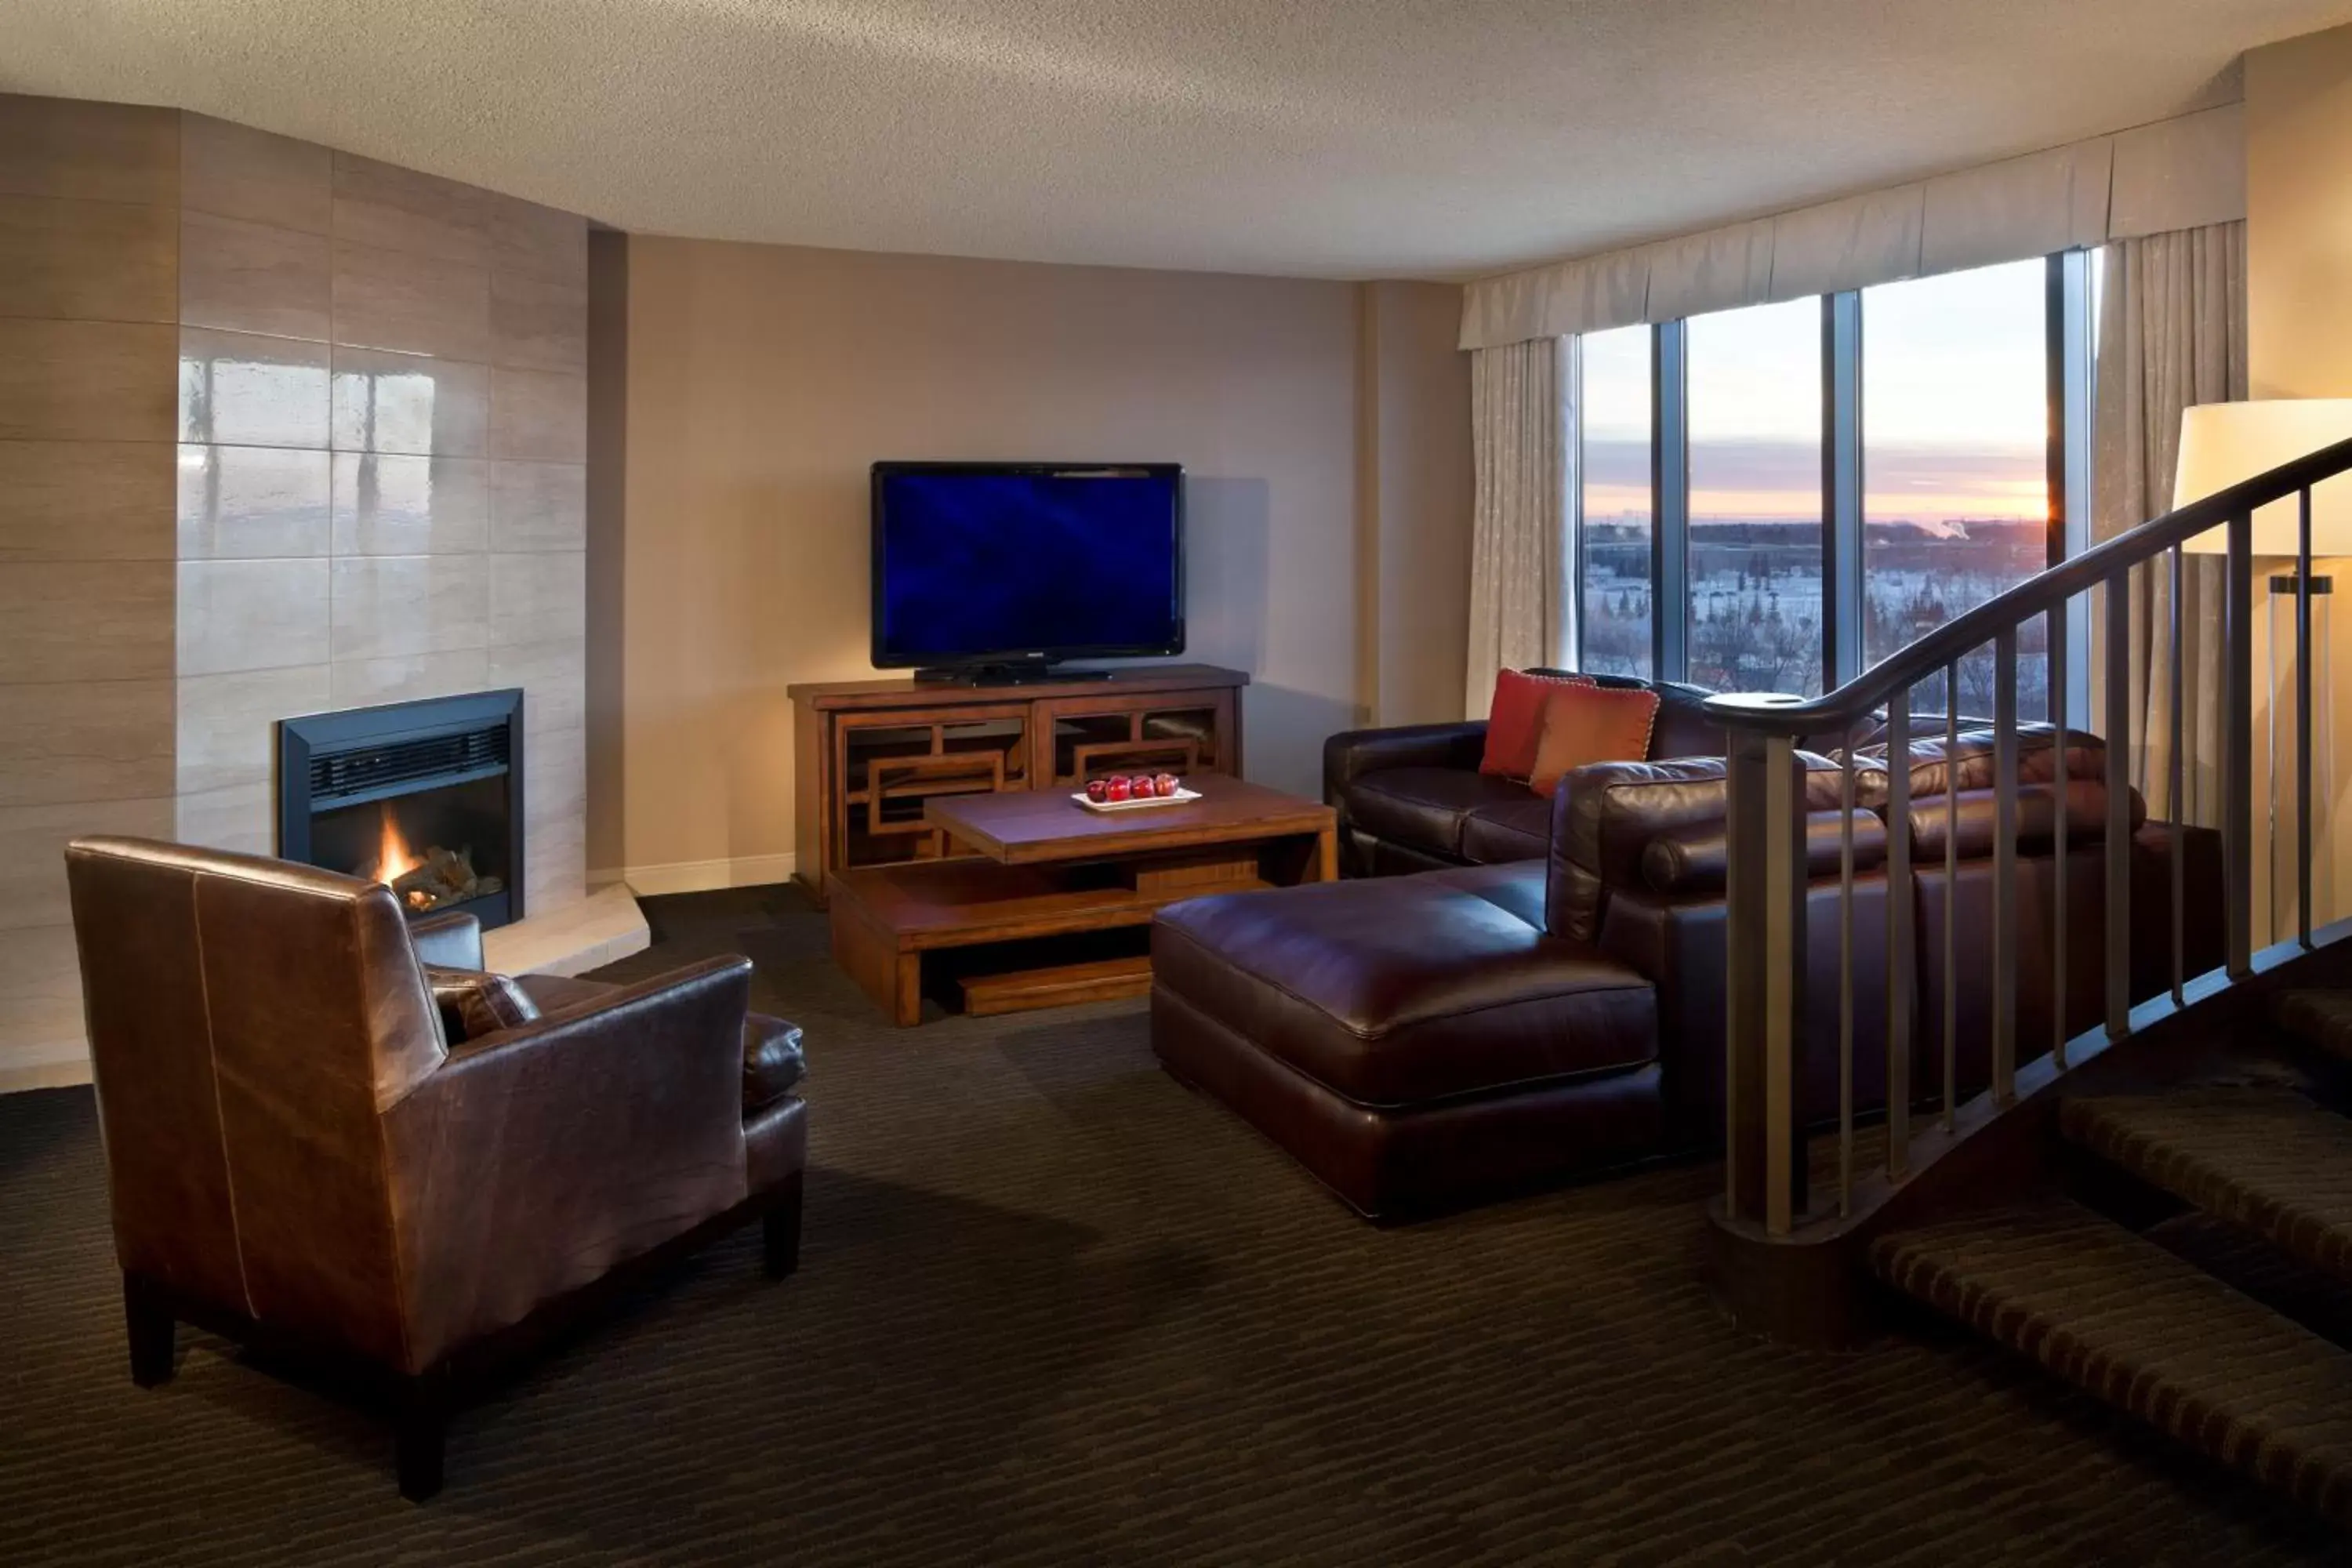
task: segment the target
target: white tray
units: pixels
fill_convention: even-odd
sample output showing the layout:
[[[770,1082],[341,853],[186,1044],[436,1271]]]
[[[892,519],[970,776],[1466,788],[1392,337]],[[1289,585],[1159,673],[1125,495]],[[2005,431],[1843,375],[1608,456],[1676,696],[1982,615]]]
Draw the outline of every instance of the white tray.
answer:
[[[1097,803],[1082,792],[1072,794],[1071,798],[1080,805],[1091,811],[1107,813],[1180,805],[1202,798],[1201,793],[1180,785],[1175,795]]]

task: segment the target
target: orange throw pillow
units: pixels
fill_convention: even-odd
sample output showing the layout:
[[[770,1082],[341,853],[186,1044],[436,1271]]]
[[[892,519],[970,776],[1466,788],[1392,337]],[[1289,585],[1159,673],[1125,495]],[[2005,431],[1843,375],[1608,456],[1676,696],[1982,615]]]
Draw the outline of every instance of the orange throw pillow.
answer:
[[[1646,760],[1659,698],[1654,690],[1643,688],[1616,689],[1587,686],[1556,688],[1547,694],[1536,760],[1530,774],[1530,786],[1544,795],[1553,795],[1562,775],[1577,767],[1601,762]]]
[[[1591,678],[1581,675],[1543,675],[1505,668],[1496,673],[1480,773],[1526,780],[1534,772],[1546,699],[1552,690],[1566,685],[1591,686]]]

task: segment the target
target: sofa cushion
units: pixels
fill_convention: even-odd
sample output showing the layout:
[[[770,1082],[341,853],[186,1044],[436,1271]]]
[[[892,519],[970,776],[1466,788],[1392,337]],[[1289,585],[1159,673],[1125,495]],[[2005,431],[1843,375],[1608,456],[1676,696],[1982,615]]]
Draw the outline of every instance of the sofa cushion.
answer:
[[[1365,773],[1349,782],[1341,792],[1342,804],[1351,824],[1378,837],[1460,859],[1463,822],[1475,808],[1535,799],[1524,784],[1465,769],[1436,767],[1402,767]]]
[[[1722,893],[1727,887],[1728,841],[1727,823],[1720,819],[1667,829],[1650,839],[1641,853],[1643,882],[1653,890],[1679,897]],[[1833,809],[1808,813],[1805,838],[1807,879],[1840,876],[1843,865],[1846,814]],[[1853,814],[1853,853],[1857,876],[1878,868],[1885,860],[1888,835],[1883,819],[1858,806]]]
[[[1544,707],[1543,728],[1529,783],[1538,794],[1549,797],[1562,776],[1572,769],[1601,762],[1647,758],[1654,723],[1661,700],[1654,690],[1564,687],[1549,693]]]
[[[1492,694],[1480,772],[1524,781],[1535,772],[1538,745],[1544,730],[1548,700],[1553,689],[1561,685],[1592,686],[1590,677],[1551,672],[1524,671],[1505,668],[1497,671]]]
[[[1727,812],[1728,764],[1725,760],[1693,758],[1651,763],[1607,763],[1578,770],[1568,776],[1556,797],[1546,924],[1553,933],[1584,942],[1598,939],[1607,888],[1642,885],[1643,857],[1651,840],[1668,831],[1724,823]],[[1824,757],[1801,751],[1793,753],[1804,774],[1804,808],[1810,813],[1840,807],[1843,769]]]
[[[1523,791],[1524,798],[1474,807],[1465,816],[1461,826],[1460,857],[1479,866],[1542,858],[1549,848],[1552,806],[1549,799]]]
[[[1626,760],[1666,760],[1691,757],[1722,758],[1727,752],[1726,734],[1722,727],[1706,716],[1703,706],[1712,693],[1702,689],[1675,682],[1656,682],[1653,688],[1660,700],[1652,728],[1649,749],[1643,756]]]
[[[1365,1107],[1408,1106],[1646,1063],[1655,1058],[1654,996],[1642,977],[1586,944],[1546,936],[1539,925],[1545,870],[1536,862],[1196,899],[1160,910],[1152,933],[1154,984],[1333,1092]]]
[[[1989,788],[1931,795],[1914,800],[1909,814],[1916,860],[1942,860],[1948,837],[1956,837],[1958,859],[1990,858],[1997,845],[1997,792]],[[2021,784],[2017,795],[2015,826],[2017,850],[2021,855],[2043,855],[2055,850],[2056,797],[2055,784]],[[2108,804],[2107,786],[2099,779],[2070,779],[2066,790],[2066,820],[2070,847],[2105,841]],[[2147,821],[2146,805],[2137,790],[2128,790],[2128,823],[2134,833]]]
[[[1961,731],[1949,749],[1940,727],[1933,734],[1913,736],[1906,752],[1910,760],[1909,792],[1913,799],[1942,795],[1955,787],[1963,792],[1995,788],[1997,735],[1989,728]],[[2037,722],[2019,725],[2017,774],[2021,784],[2054,783],[2057,759],[2056,732],[2049,723]],[[2101,736],[2069,731],[2065,755],[2069,782],[2105,778],[2105,748]],[[1885,764],[1888,748],[1883,743],[1859,751],[1858,755]]]

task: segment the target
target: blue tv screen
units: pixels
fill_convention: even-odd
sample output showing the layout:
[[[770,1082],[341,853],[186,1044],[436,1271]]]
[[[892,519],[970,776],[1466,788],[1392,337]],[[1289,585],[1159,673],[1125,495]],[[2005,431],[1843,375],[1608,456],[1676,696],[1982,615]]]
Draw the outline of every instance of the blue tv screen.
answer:
[[[873,661],[877,667],[939,666],[1016,658],[1163,655],[1182,652],[1181,468],[1176,465],[982,465],[877,463],[873,474]]]

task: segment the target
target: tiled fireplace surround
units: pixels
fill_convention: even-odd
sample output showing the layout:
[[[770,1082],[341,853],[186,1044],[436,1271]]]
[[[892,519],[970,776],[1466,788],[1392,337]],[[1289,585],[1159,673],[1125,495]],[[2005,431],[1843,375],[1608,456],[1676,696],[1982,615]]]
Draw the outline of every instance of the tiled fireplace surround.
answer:
[[[80,1012],[59,855],[75,832],[126,831],[268,854],[273,847],[273,721],[315,711],[513,685],[526,691],[528,908],[538,918],[584,897],[584,542],[586,226],[583,218],[329,149],[175,111],[0,96],[0,1079],[73,1076],[80,1062]]]

